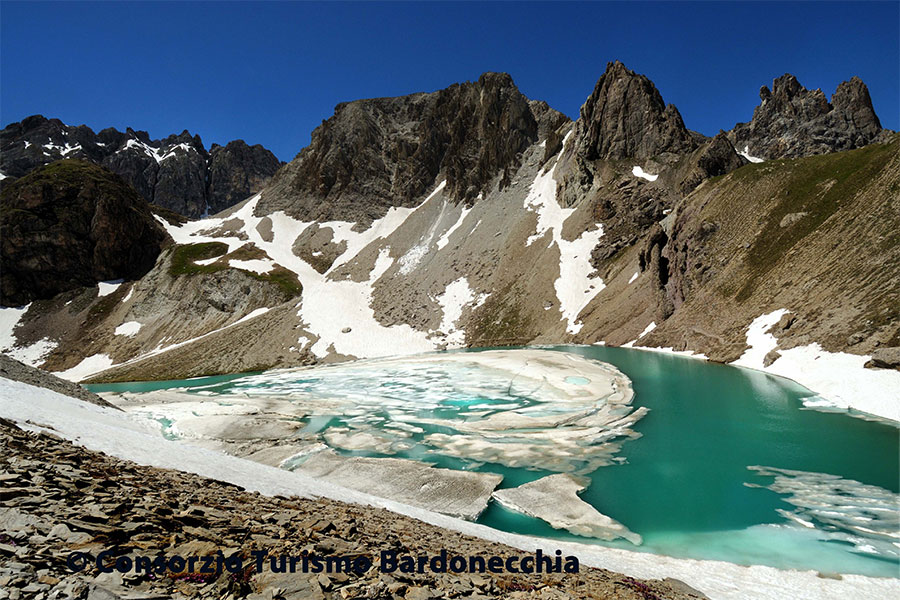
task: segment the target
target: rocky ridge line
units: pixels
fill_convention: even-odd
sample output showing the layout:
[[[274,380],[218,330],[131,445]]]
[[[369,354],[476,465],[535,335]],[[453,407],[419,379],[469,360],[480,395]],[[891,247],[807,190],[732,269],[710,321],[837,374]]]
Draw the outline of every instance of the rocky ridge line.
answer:
[[[64,158],[76,158],[100,165],[121,176],[136,189],[146,201],[191,218],[219,212],[243,200],[263,187],[282,164],[271,152],[260,145],[250,146],[242,140],[233,140],[223,147],[215,144],[207,152],[199,135],[192,135],[187,131],[158,140],[152,140],[147,132],[127,128],[124,133],[109,127],[95,134],[87,125],[70,126],[57,119],[48,119],[40,115],[35,115],[8,125],[0,133],[0,169],[4,186],[45,164]]]

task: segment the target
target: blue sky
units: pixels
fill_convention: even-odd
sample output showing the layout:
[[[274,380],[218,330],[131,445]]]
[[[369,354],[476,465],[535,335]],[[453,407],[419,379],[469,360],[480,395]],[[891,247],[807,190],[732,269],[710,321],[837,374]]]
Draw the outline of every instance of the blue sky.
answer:
[[[830,97],[838,83],[858,74],[867,84],[883,126],[900,129],[900,2],[702,3],[326,3],[26,3],[0,2],[0,121],[4,125],[35,113],[98,129],[107,127],[145,129],[155,138],[186,129],[200,134],[207,146],[237,138],[264,145],[287,161],[309,142],[311,132],[341,101],[437,90],[456,82],[476,79],[484,71],[508,71],[526,96],[543,101],[574,118],[609,60],[617,59],[653,80],[666,100],[677,105],[688,127],[709,135],[751,118],[760,87],[786,72],[794,73],[806,88],[820,88]]]

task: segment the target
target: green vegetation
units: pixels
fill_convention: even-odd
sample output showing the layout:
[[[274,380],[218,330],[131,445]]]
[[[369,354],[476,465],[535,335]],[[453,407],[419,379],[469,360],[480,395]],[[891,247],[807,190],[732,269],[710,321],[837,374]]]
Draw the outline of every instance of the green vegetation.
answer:
[[[228,268],[226,263],[218,261],[208,265],[198,265],[195,261],[224,256],[228,250],[228,245],[221,242],[208,242],[176,246],[172,252],[169,273],[174,276],[199,274],[204,273],[213,273]]]
[[[228,245],[222,242],[207,242],[176,246],[172,251],[169,272],[172,276],[207,274],[219,272],[230,268],[229,260],[244,260],[263,259],[268,257],[262,250],[250,244],[246,244],[231,253],[227,253]],[[259,281],[276,285],[287,298],[299,296],[302,292],[302,285],[294,273],[280,266],[276,266],[267,273],[258,273],[242,269],[235,269]],[[207,265],[199,265],[195,262],[217,257],[221,259]]]
[[[280,266],[277,266],[268,272],[260,274],[248,271],[245,272],[260,281],[272,283],[278,286],[287,298],[292,298],[301,295],[302,291],[302,285],[294,273]]]
[[[889,144],[875,144],[856,150],[798,159],[782,159],[759,164],[747,165],[731,173],[731,181],[743,187],[757,185],[765,178],[772,178],[781,182],[776,197],[777,205],[769,212],[766,222],[746,255],[750,274],[735,298],[742,302],[753,293],[757,280],[770,270],[799,242],[835,213],[842,204],[850,201],[868,185],[882,170],[897,150],[900,141]],[[781,227],[782,219],[792,213],[808,213],[791,226]]]

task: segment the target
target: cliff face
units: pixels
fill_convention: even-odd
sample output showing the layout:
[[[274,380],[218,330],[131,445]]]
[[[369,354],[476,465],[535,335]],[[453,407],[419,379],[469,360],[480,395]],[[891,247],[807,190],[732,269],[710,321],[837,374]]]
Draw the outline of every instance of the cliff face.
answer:
[[[806,90],[792,74],[786,74],[774,80],[772,91],[765,85],[760,90],[761,103],[755,110],[750,123],[738,123],[728,134],[736,148],[756,157],[767,159],[807,156],[859,148],[874,141],[883,129],[874,110],[867,86],[856,76],[838,86],[829,103],[822,90]]]
[[[452,199],[469,203],[489,191],[490,184],[496,180],[504,187],[519,163],[521,153],[537,141],[540,133],[555,129],[569,120],[543,103],[533,103],[520,93],[508,74],[486,72],[477,81],[454,85],[434,93],[356,101],[337,105],[334,115],[312,133],[312,142],[273,181],[257,207],[258,215],[280,210],[304,219],[351,220],[366,223],[383,215],[389,207],[413,206],[438,179],[445,179]]]
[[[164,242],[169,238],[151,213],[147,203],[119,177],[102,168],[83,161],[65,160],[42,167],[4,188],[2,194],[2,236],[2,296],[0,302],[3,306],[17,306],[42,298],[50,298],[62,292],[95,285],[97,281],[140,278],[152,268]]]
[[[109,127],[96,134],[86,126],[71,127],[58,120],[36,115],[7,126],[0,134],[0,171],[5,175],[4,186],[44,164],[65,158],[85,160],[107,168],[132,185],[146,201],[194,219],[209,211],[217,212],[244,199],[261,188],[282,164],[272,153],[260,146],[249,147],[241,140],[232,141],[223,149],[217,145],[208,153],[199,137],[186,131],[160,140],[151,140],[147,132],[128,129],[123,133]]]
[[[616,61],[609,64],[582,108],[573,134],[576,152],[587,161],[630,158],[637,159],[651,158],[665,152],[682,153],[692,151],[698,144],[686,128],[676,107],[672,104],[666,105],[656,87],[646,76],[637,74],[624,66],[621,62]]]

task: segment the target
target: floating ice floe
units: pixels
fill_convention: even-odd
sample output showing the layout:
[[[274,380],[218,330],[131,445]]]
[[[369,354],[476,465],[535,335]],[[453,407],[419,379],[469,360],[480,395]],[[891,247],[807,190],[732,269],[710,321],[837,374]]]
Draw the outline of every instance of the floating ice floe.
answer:
[[[564,529],[577,535],[605,540],[623,538],[639,546],[642,542],[641,536],[631,531],[622,524],[599,512],[592,506],[578,497],[579,493],[586,489],[586,485],[568,474],[555,474],[514,488],[498,490],[493,493],[493,498],[507,508],[545,521],[556,529]]]
[[[900,495],[880,487],[842,478],[836,475],[759,466],[747,467],[761,477],[773,477],[773,483],[765,486],[746,482],[747,487],[761,487],[786,496],[784,500],[796,508],[792,511],[778,509],[779,514],[797,525],[819,531],[823,539],[852,545],[856,552],[875,555],[894,560],[900,557]]]
[[[343,457],[329,450],[313,454],[295,470],[310,476],[349,488],[436,512],[469,520],[475,520],[487,506],[491,493],[503,479],[501,475],[435,468],[430,465],[413,460],[389,458]]]

